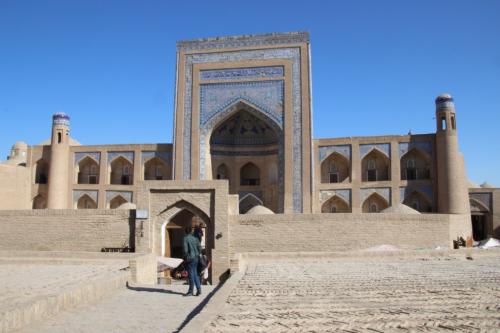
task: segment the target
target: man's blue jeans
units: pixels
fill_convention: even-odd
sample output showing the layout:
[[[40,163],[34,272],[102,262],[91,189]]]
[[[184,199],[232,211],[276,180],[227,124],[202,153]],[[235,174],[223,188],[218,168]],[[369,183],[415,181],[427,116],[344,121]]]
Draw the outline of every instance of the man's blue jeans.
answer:
[[[187,264],[188,275],[189,283],[189,288],[188,293],[193,293],[193,287],[196,286],[197,291],[201,292],[200,280],[197,269],[198,265],[198,258],[195,258],[195,259],[188,263]]]

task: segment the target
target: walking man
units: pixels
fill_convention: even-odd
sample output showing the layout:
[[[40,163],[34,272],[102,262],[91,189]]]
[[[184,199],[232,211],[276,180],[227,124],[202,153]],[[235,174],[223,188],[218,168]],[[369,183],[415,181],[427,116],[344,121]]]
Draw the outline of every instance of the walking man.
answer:
[[[200,242],[193,234],[193,228],[189,226],[185,228],[185,234],[183,241],[183,253],[185,261],[187,265],[189,284],[189,289],[185,296],[193,296],[194,286],[196,286],[197,291],[195,295],[199,296],[201,293],[200,279],[197,270],[199,258],[201,251],[201,246]]]

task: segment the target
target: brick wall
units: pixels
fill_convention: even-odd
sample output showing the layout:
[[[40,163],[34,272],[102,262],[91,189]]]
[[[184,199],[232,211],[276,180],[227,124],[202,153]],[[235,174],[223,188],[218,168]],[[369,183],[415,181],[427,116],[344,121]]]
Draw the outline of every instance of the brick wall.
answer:
[[[451,243],[450,239],[457,238],[450,234],[450,216],[434,214],[411,215],[389,214],[316,214],[288,215],[247,216],[243,215],[230,217],[230,249],[232,254],[246,252],[341,251],[367,248],[383,244],[389,244],[405,249],[444,247],[449,247]]]
[[[15,211],[0,211],[0,250],[28,250],[75,251],[100,251],[104,247],[121,247],[135,245],[130,242],[131,229],[130,210],[17,210]]]

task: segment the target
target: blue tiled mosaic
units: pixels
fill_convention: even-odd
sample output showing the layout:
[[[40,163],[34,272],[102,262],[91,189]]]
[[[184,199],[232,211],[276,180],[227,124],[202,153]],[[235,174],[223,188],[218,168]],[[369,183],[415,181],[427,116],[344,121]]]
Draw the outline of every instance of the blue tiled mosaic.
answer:
[[[334,196],[338,196],[339,197],[343,200],[350,206],[351,206],[351,190],[349,189],[339,189],[335,190],[324,190],[320,191],[320,202],[323,203],[327,201]]]
[[[419,192],[423,194],[427,197],[430,202],[433,202],[434,197],[433,196],[433,187],[429,185],[425,185],[423,186],[416,186],[400,187],[400,202],[403,202],[413,191]]]
[[[75,152],[74,155],[74,161],[75,165],[79,164],[84,158],[88,156],[89,157],[96,161],[99,165],[100,163],[100,159],[101,153],[99,152]]]
[[[143,164],[146,161],[155,157],[157,157],[161,159],[166,163],[169,165],[172,165],[172,153],[168,151],[142,151],[141,154],[141,160]]]
[[[391,155],[390,154],[390,143],[384,143],[380,144],[362,144],[359,146],[360,154],[360,159],[362,159],[373,150],[375,149],[379,151],[385,155],[390,159]]]
[[[97,203],[98,197],[98,191],[96,190],[74,190],[73,193],[73,199],[75,204],[82,196],[86,194],[87,195],[91,198]]]
[[[272,67],[262,67],[240,68],[227,69],[207,70],[200,71],[200,81],[209,80],[227,80],[247,78],[272,77],[284,77],[284,70],[283,66],[274,66]]]
[[[418,149],[426,153],[431,157],[432,157],[432,143],[428,141],[417,141],[415,142],[401,142],[400,141],[398,151],[399,149],[399,156],[400,158],[404,155],[409,151],[414,148]]]
[[[364,189],[360,189],[361,199],[362,204],[368,197],[369,197],[374,193],[376,193],[386,200],[389,204],[390,206],[391,204],[391,188],[362,188]]]
[[[116,197],[118,196],[122,196],[128,203],[132,202],[132,192],[130,191],[106,191],[106,202],[107,204]]]
[[[351,161],[351,146],[349,145],[333,145],[329,146],[322,146],[318,148],[318,152],[319,160],[320,163],[332,153],[335,152],[340,154],[347,158],[347,160]]]
[[[108,165],[109,165],[118,157],[122,157],[124,158],[132,164],[134,164],[134,152],[132,151],[118,151],[116,152],[108,152]]]

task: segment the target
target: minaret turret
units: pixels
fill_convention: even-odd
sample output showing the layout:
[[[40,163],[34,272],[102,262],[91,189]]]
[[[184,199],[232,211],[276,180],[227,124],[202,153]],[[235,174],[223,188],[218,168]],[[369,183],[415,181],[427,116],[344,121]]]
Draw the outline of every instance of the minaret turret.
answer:
[[[47,207],[50,209],[67,209],[68,207],[67,201],[68,197],[69,165],[70,117],[63,113],[55,113],[53,116],[51,143],[51,150],[49,171],[48,184],[48,190]]]
[[[469,204],[464,163],[463,158],[459,151],[455,106],[453,98],[448,94],[441,94],[435,99],[436,109],[436,119],[437,123],[436,140],[437,173],[438,195],[438,210],[441,213],[456,214],[466,214],[470,212]]]

